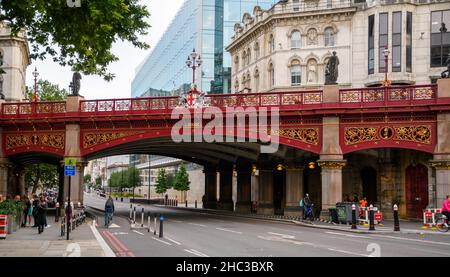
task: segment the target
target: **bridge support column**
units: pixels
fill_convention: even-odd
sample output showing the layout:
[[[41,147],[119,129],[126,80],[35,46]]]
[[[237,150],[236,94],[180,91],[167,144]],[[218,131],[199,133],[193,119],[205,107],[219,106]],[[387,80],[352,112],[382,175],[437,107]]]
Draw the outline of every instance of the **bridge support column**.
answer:
[[[216,209],[217,207],[217,172],[215,167],[205,167],[204,171],[205,177],[205,199],[206,203],[204,203],[204,208],[211,209]]]
[[[8,172],[11,166],[9,162],[5,159],[1,159],[0,162],[0,194],[5,198],[7,197],[8,193]]]
[[[440,161],[434,160],[431,165],[435,168],[436,172],[436,208],[441,208],[442,204],[446,198],[447,195],[450,195],[450,160],[444,161]]]
[[[274,179],[273,172],[273,168],[266,168],[259,169],[259,201],[257,209],[257,214],[269,215],[274,215],[273,195],[274,191],[273,192]]]
[[[301,217],[302,211],[299,205],[299,201],[303,196],[303,175],[304,167],[298,166],[287,166],[286,171],[286,202],[284,211],[284,215],[289,216],[296,216]]]
[[[252,172],[252,166],[249,164],[238,164],[237,169],[237,195],[236,212],[241,213],[251,213],[251,194]]]
[[[328,208],[335,207],[337,202],[342,202],[342,169],[346,164],[346,160],[321,160],[317,162],[322,169],[322,209],[320,217],[328,220],[329,214]]]
[[[225,210],[233,211],[233,201],[232,197],[233,179],[233,167],[230,163],[225,165],[221,165],[219,170],[220,178],[220,184],[219,182],[220,190],[220,196],[218,209]]]

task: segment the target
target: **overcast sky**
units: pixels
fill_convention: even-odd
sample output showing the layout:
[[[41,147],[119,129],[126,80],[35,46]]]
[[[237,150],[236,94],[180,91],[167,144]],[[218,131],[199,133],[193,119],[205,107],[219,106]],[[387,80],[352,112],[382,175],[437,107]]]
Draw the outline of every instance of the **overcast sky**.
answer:
[[[131,97],[131,81],[133,80],[136,68],[142,62],[159,40],[181,6],[184,0],[169,0],[165,1],[157,0],[140,0],[140,3],[146,5],[151,15],[149,19],[151,27],[148,36],[142,38],[152,47],[147,50],[142,50],[135,48],[129,43],[117,42],[113,47],[112,51],[120,60],[110,65],[110,71],[116,75],[115,79],[110,82],[105,82],[101,76],[82,76],[80,94],[87,99],[126,98]],[[31,73],[36,67],[40,75],[39,78],[45,79],[62,87],[67,89],[72,79],[72,73],[70,67],[61,67],[49,58],[45,61],[33,61],[27,70],[27,86],[33,86],[33,77]]]

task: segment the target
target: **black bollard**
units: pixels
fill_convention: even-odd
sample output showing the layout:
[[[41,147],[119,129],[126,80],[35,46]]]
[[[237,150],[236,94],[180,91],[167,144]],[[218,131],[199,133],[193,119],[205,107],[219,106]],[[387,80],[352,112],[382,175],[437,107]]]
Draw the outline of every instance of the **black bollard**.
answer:
[[[400,231],[399,217],[398,214],[398,207],[396,203],[393,208],[394,210],[394,231]]]
[[[175,202],[175,206],[178,207],[178,200],[176,198]]]
[[[352,206],[352,224],[351,229],[357,229],[356,222],[356,206],[354,203]]]
[[[374,217],[373,205],[370,205],[369,210],[369,231],[373,231],[375,230]]]
[[[162,213],[160,216],[160,224],[159,237],[162,238],[163,238],[163,226],[164,218]]]
[[[197,200],[195,200],[195,207],[197,210]]]
[[[186,199],[185,204],[186,209],[188,206],[188,201]]]

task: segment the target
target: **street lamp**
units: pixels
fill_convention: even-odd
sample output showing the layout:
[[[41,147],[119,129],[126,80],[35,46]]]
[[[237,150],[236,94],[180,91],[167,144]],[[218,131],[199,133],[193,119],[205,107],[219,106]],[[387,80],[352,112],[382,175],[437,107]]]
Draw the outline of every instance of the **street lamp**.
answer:
[[[385,75],[384,86],[389,86],[390,84],[390,83],[388,79],[388,59],[390,52],[387,46],[386,46],[384,50],[383,49],[383,54],[385,58]]]
[[[32,100],[33,102],[37,102],[38,101],[37,90],[37,78],[39,75],[39,74],[36,67],[35,68],[35,69],[33,73],[32,74],[34,77],[34,95]]]
[[[188,58],[186,62],[186,65],[193,70],[193,83],[195,86],[195,70],[201,66],[203,62],[200,55],[196,53],[195,47],[192,52],[188,57]]]
[[[440,54],[441,58],[441,66],[445,65],[444,64],[443,46],[443,34],[447,32],[447,29],[445,23],[441,23],[440,33],[441,35],[441,42],[440,40],[441,48]]]

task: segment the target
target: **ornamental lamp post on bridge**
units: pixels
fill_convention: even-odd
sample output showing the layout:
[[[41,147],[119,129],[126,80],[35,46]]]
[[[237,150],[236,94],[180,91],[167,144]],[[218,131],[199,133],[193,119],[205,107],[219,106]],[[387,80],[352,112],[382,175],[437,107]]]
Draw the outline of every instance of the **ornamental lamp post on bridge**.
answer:
[[[391,81],[389,80],[388,79],[388,60],[390,52],[387,46],[386,46],[384,50],[383,49],[383,53],[385,60],[385,79],[383,85],[383,86],[387,87],[391,85]]]
[[[39,75],[39,74],[36,67],[35,68],[35,69],[32,74],[34,78],[34,94],[32,98],[32,102],[36,102],[38,101],[37,88],[37,78]]]
[[[194,100],[193,93],[197,92],[197,89],[195,83],[195,73],[197,68],[200,68],[203,62],[200,55],[197,53],[194,47],[193,51],[188,58],[186,62],[186,65],[193,70],[193,78],[192,80],[193,88],[194,89],[189,92],[189,97],[188,102],[189,100],[189,105],[192,106]]]

